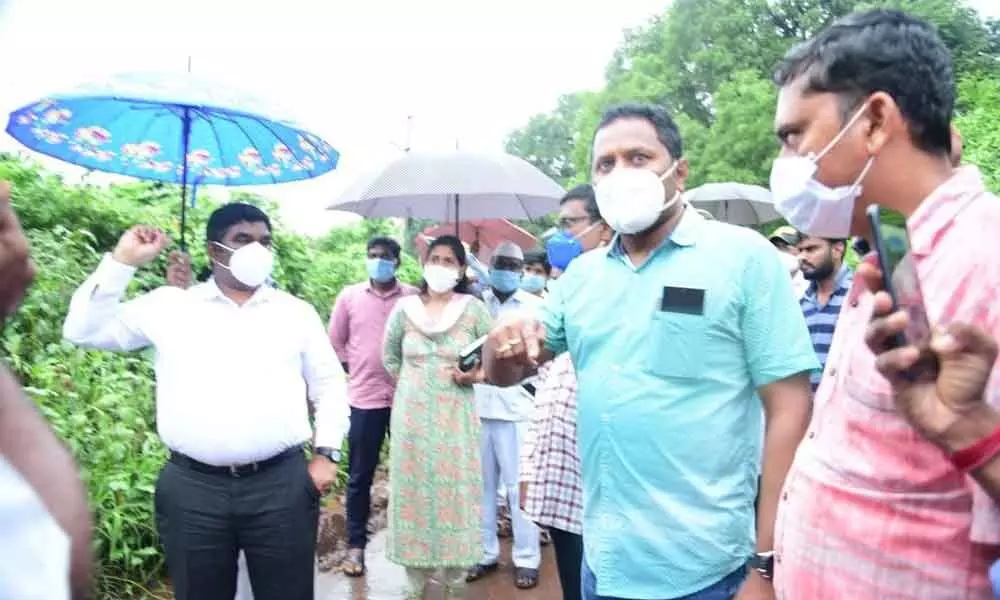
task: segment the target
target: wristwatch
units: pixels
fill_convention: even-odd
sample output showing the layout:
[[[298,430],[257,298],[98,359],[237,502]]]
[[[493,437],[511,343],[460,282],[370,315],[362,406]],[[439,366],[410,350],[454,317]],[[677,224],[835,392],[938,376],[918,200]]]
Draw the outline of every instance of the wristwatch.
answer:
[[[754,553],[748,561],[748,566],[755,571],[764,579],[768,581],[772,580],[773,576],[774,556],[774,551]]]
[[[314,454],[326,457],[328,459],[334,463],[339,463],[341,459],[341,450],[329,447],[316,447],[314,453]]]

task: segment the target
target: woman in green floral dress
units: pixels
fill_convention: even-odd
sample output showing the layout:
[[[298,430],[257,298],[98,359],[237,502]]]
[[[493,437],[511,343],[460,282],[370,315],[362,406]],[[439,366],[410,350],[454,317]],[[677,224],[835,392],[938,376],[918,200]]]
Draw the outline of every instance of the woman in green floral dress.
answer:
[[[389,481],[390,485],[388,559],[406,567],[410,588],[407,598],[421,598],[429,578],[438,578],[451,596],[460,597],[465,570],[479,560],[481,554],[480,523],[481,471],[479,461],[479,421],[475,412],[472,384],[482,381],[481,369],[462,374],[457,367],[460,350],[488,333],[492,322],[485,304],[468,293],[466,252],[458,238],[444,235],[431,242],[425,262],[421,295],[401,298],[387,321],[383,354],[385,367],[397,381],[391,421]]]

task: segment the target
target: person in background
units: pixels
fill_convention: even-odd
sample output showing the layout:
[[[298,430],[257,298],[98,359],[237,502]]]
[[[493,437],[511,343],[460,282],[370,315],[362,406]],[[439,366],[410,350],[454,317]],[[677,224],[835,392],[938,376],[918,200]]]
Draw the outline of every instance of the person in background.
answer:
[[[0,597],[21,600],[84,600],[90,597],[93,544],[91,540],[91,517],[84,488],[74,460],[5,364],[0,364]],[[0,327],[12,318],[35,276],[28,243],[11,204],[9,184],[0,181]]]
[[[349,378],[348,398],[351,408],[350,429],[348,435],[349,476],[346,494],[346,509],[348,536],[348,554],[343,566],[344,572],[349,577],[363,576],[365,572],[364,552],[367,542],[367,527],[370,508],[370,493],[382,446],[389,429],[392,401],[395,391],[394,381],[382,364],[382,338],[389,315],[401,297],[418,293],[418,289],[397,281],[396,272],[400,264],[401,247],[395,240],[385,237],[372,237],[367,244],[367,281],[346,287],[337,297],[330,320],[330,340]]]
[[[793,228],[788,226],[781,226],[774,231],[769,238],[773,246],[779,251],[779,255],[792,280],[793,289],[797,298],[801,296],[809,286],[809,282],[804,277],[801,271],[801,265],[798,259],[798,242],[802,239],[802,235]]]
[[[152,262],[170,242],[163,232],[142,225],[130,229],[73,296],[63,329],[64,337],[79,347],[124,351],[152,347],[156,349],[157,423],[160,436],[171,453],[156,485],[156,519],[175,596],[180,600],[232,600],[237,590],[237,554],[244,549],[256,600],[311,600],[314,595],[314,559],[320,499],[335,481],[341,443],[349,424],[343,373],[317,312],[304,301],[264,285],[273,267],[270,220],[251,204],[231,203],[214,210],[207,223],[207,253],[214,267],[211,281],[183,290],[168,285],[126,302],[120,301],[137,268]],[[306,396],[316,404],[315,453],[307,464],[302,447],[311,437]]]
[[[524,272],[520,287],[522,290],[540,297],[544,297],[549,278],[552,270],[545,251],[541,250],[536,250],[524,254]]]
[[[991,599],[992,593],[987,574],[1000,544],[997,467],[999,378],[962,399],[951,395],[957,385],[970,392],[972,376],[986,380],[988,368],[939,354],[939,378],[925,362],[909,374],[912,384],[887,371],[889,357],[869,323],[886,312],[887,297],[870,291],[881,275],[867,261],[878,262],[874,254],[862,262],[843,306],[816,399],[818,409],[783,489],[776,550],[781,561],[775,584],[779,597],[794,599],[848,598],[855,600]],[[800,231],[823,237],[871,236],[865,210],[875,204],[904,216],[911,247],[905,273],[918,282],[929,327],[940,334],[960,322],[981,327],[993,338],[1000,338],[1000,200],[989,191],[975,166],[954,167],[951,126],[957,93],[950,52],[932,24],[897,10],[869,10],[843,17],[788,53],[774,76],[779,92],[774,125],[782,149],[772,168],[771,189],[777,210]],[[918,354],[909,346],[900,352],[912,363]],[[965,340],[953,333],[951,349]],[[891,323],[905,326],[907,319],[896,316]]]
[[[488,380],[497,385],[511,385],[556,355],[569,351],[577,373],[577,430],[584,493],[582,591],[583,600],[666,598],[772,598],[773,530],[781,485],[808,424],[811,407],[808,372],[818,367],[804,321],[775,249],[756,231],[705,219],[681,201],[688,169],[678,128],[667,112],[659,106],[627,104],[607,109],[593,136],[591,172],[600,213],[617,235],[607,248],[577,257],[552,288],[540,322],[522,314],[502,319],[490,334],[482,354]],[[761,399],[767,418],[762,490],[755,528],[754,508]]]
[[[510,510],[513,535],[512,557],[515,568],[515,586],[521,589],[534,588],[538,582],[538,569],[541,560],[539,527],[526,518],[519,505],[519,455],[526,427],[531,418],[534,397],[521,385],[502,388],[479,384],[475,386],[476,409],[482,425],[481,454],[483,481],[481,515],[482,557],[468,573],[467,582],[475,581],[498,568],[500,547],[497,531],[497,493],[502,493]],[[490,268],[490,288],[484,292],[483,299],[493,319],[511,311],[537,311],[541,299],[519,288],[524,267],[523,251],[513,242],[503,242],[495,249]]]
[[[387,555],[390,561],[405,566],[408,580],[407,600],[423,598],[430,578],[439,575],[449,597],[462,598],[464,584],[463,571],[481,557],[479,538],[479,502],[482,487],[479,455],[480,427],[475,412],[473,384],[482,380],[482,370],[478,367],[464,373],[458,369],[460,351],[487,333],[492,321],[484,304],[468,293],[467,256],[460,240],[453,236],[442,236],[429,243],[419,295],[400,297],[388,319],[383,346],[383,364],[396,383],[391,420],[389,483],[390,492]]]
[[[815,351],[820,364],[820,369],[812,373],[810,380],[813,394],[818,387],[827,358],[841,307],[852,283],[853,271],[843,262],[846,251],[846,239],[836,239],[806,236],[797,243],[801,275],[809,282],[809,286],[800,299],[800,303]]]
[[[606,243],[608,226],[601,218],[597,205],[593,187],[589,184],[580,184],[569,191],[560,201],[560,209],[557,232],[546,241],[547,256],[552,269],[552,277],[557,278],[575,258],[583,254],[586,248],[593,248]]]
[[[564,600],[581,600],[581,568],[583,556],[582,513],[582,490],[577,440],[577,382],[570,353],[564,352],[539,368],[533,418],[522,446],[520,474],[520,498],[525,516],[540,526],[548,528],[554,548],[559,578]],[[592,193],[585,198],[564,198],[559,215],[593,214],[599,235],[582,237],[581,249],[584,254],[607,245],[614,234],[603,221],[594,197]],[[592,224],[588,221],[574,224],[578,234]]]

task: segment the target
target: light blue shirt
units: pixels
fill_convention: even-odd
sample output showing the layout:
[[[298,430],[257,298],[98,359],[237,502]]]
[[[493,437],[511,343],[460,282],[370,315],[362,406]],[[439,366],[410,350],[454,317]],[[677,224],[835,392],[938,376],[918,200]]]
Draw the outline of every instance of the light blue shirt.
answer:
[[[761,411],[756,388],[819,367],[798,302],[788,284],[788,273],[767,240],[752,230],[705,219],[688,209],[671,236],[639,268],[634,268],[616,239],[609,249],[591,251],[576,259],[553,287],[543,312],[547,348],[557,354],[568,349],[576,367],[578,380],[578,439],[583,477],[585,559],[596,576],[598,595],[641,600],[686,596],[711,585],[742,566],[752,554],[754,543],[754,510],[761,430]],[[661,310],[666,287],[705,290],[702,315]]]

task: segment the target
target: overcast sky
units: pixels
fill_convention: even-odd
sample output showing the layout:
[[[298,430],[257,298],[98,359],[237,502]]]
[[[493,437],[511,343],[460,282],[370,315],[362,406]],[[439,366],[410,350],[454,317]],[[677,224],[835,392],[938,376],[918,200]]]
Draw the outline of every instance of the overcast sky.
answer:
[[[611,3],[583,0],[369,0],[365,3],[317,0],[0,0],[0,115],[49,93],[116,72],[139,70],[184,72],[189,54],[196,73],[235,85],[287,107],[342,153],[341,167],[314,181],[258,189],[283,201],[283,217],[298,230],[318,232],[330,226],[330,215],[321,209],[354,177],[395,157],[407,140],[407,117],[413,115],[411,145],[418,150],[462,148],[500,150],[504,135],[535,113],[551,109],[561,93],[601,87],[604,69],[625,28],[637,25],[664,9],[668,0],[617,0]],[[974,4],[1000,17],[1000,1],[975,0]],[[0,133],[0,150],[20,148],[12,139]],[[58,167],[74,178],[82,171]]]

